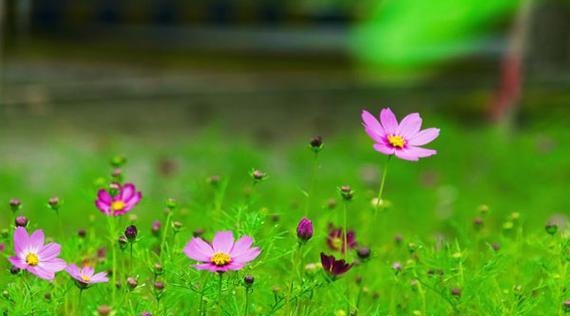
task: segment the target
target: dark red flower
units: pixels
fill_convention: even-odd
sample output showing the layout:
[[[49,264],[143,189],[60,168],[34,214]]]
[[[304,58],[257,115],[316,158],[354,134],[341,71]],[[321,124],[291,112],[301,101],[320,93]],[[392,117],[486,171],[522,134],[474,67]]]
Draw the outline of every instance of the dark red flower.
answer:
[[[343,254],[345,250],[344,237],[343,229],[339,227],[340,228],[334,228],[334,226],[329,226],[329,233],[327,239],[327,243],[330,249],[335,251],[339,251]],[[355,232],[349,229],[346,238],[347,243],[349,249],[353,249],[357,247],[357,243],[355,239]]]
[[[329,276],[335,278],[347,272],[352,268],[352,264],[347,263],[344,259],[338,260],[337,261],[333,255],[326,255],[325,253],[321,253],[321,263],[324,269]]]

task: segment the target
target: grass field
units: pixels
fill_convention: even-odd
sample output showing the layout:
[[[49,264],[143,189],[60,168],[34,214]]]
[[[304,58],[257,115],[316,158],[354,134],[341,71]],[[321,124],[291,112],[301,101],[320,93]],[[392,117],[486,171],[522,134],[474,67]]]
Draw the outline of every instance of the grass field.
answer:
[[[359,114],[355,112],[346,131],[324,139],[324,147],[317,157],[308,146],[312,135],[294,138],[274,146],[260,145],[221,127],[206,128],[197,133],[167,138],[144,138],[122,134],[93,138],[76,135],[40,141],[29,140],[28,147],[4,137],[0,140],[2,220],[2,240],[5,258],[13,256],[13,217],[23,215],[29,219],[28,232],[43,228],[47,239],[61,244],[61,258],[68,263],[92,265],[96,271],[115,271],[108,282],[80,289],[65,270],[57,273],[53,283],[25,271],[10,274],[11,264],[5,259],[0,281],[2,293],[1,308],[9,315],[105,315],[104,304],[116,315],[199,315],[467,315],[562,315],[570,310],[569,275],[570,245],[566,223],[569,207],[567,179],[570,175],[570,133],[564,120],[544,118],[527,122],[523,127],[512,129],[480,124],[467,126],[434,114],[424,114],[424,125],[440,127],[441,135],[428,147],[437,149],[439,154],[413,163],[393,158],[389,165],[384,194],[388,206],[376,212],[372,204],[387,157],[372,149],[372,141],[361,129]],[[217,231],[232,230],[236,238],[247,233],[262,253],[242,269],[221,274],[195,270],[193,261],[181,251],[194,234],[211,241]],[[142,201],[124,216],[107,217],[94,206],[98,189],[107,188],[112,179],[110,161],[117,155],[125,155],[127,162],[121,169],[123,182],[134,183],[142,195]],[[355,266],[333,281],[321,269],[320,252],[344,257],[326,244],[329,223],[341,227],[346,207],[348,227],[355,231],[358,247],[370,247],[371,257],[362,260],[356,251],[347,252],[346,259]],[[295,228],[304,214],[313,222],[315,235],[300,247]],[[138,227],[137,239],[122,250],[117,239],[131,223]],[[353,201],[345,202],[339,194],[339,186],[350,185],[354,193]],[[255,182],[249,173],[256,168],[268,174],[264,181]],[[48,207],[48,198],[58,196],[61,202],[57,212]],[[21,200],[21,208],[13,214],[8,203],[14,198]],[[246,275],[254,276],[254,284],[243,283]],[[152,232],[152,222],[160,221],[160,230]],[[557,231],[550,225],[550,235],[545,228],[546,223],[557,223]]]

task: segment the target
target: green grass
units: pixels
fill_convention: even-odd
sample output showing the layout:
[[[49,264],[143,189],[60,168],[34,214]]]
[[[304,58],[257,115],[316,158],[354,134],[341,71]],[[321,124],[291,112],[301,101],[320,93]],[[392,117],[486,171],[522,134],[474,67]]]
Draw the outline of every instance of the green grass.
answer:
[[[65,272],[58,273],[53,284],[26,273],[10,275],[7,259],[2,265],[0,307],[13,315],[92,315],[101,304],[111,305],[116,315],[136,315],[149,310],[155,315],[198,315],[201,296],[208,315],[244,315],[246,304],[243,277],[248,273],[255,277],[248,304],[250,315],[340,315],[348,309],[365,315],[564,315],[563,301],[568,300],[570,246],[567,232],[562,227],[551,237],[543,227],[552,215],[568,216],[567,180],[570,175],[569,149],[570,133],[563,124],[536,123],[509,133],[495,127],[455,125],[439,117],[428,117],[429,125],[441,127],[442,135],[430,146],[439,150],[436,156],[413,163],[394,159],[390,164],[384,195],[391,205],[374,216],[371,200],[378,192],[379,173],[387,158],[371,149],[371,142],[355,123],[355,130],[325,139],[325,148],[319,155],[314,188],[307,202],[313,157],[306,139],[297,139],[268,148],[218,129],[205,129],[201,134],[167,139],[121,135],[97,139],[76,135],[43,143],[30,140],[27,147],[1,139],[0,200],[5,201],[1,215],[6,258],[12,255],[9,198],[17,197],[23,201],[22,213],[30,219],[29,231],[40,228],[55,241],[62,244],[62,259],[78,264],[86,259],[96,263],[96,271],[111,269],[110,246],[129,223],[137,224],[140,238],[134,246],[132,264],[128,250],[118,252],[118,279],[121,285],[113,299],[111,284],[98,284],[84,291],[79,307],[79,291]],[[198,228],[205,229],[204,238],[209,239],[219,230],[233,230],[237,235],[250,234],[263,253],[242,271],[224,274],[222,297],[218,297],[218,275],[196,271],[181,250]],[[357,265],[335,282],[327,282],[320,268],[305,270],[304,265],[319,262],[319,252],[331,253],[325,242],[329,222],[341,225],[343,205],[336,188],[347,183],[355,190],[354,200],[348,204],[348,226],[356,231],[358,244],[372,248],[372,258]],[[123,169],[125,180],[136,184],[143,193],[143,201],[127,216],[115,218],[117,230],[110,241],[106,217],[93,206],[97,189],[111,179],[109,161],[116,153],[126,154],[129,161]],[[297,253],[296,225],[309,204],[309,216],[315,225],[315,236]],[[166,228],[165,201],[172,197],[178,201],[170,219],[184,224],[178,233]],[[268,172],[269,178],[253,187],[248,173],[253,167]],[[55,194],[63,200],[59,219],[45,204]],[[171,175],[164,175],[158,166],[165,157],[173,161],[177,168]],[[160,237],[151,235],[151,221],[160,220],[163,224]],[[154,279],[165,281],[165,289],[157,302]],[[124,281],[128,277],[137,277],[138,287],[130,291]],[[94,260],[98,248],[107,247],[107,260]],[[222,176],[217,188],[206,181],[210,175]],[[160,261],[165,273],[155,277],[152,266]],[[166,243],[161,257],[153,251],[164,239]],[[85,240],[76,236],[79,227],[88,230]],[[478,230],[472,222],[478,216],[484,221]],[[394,261],[402,264],[400,273],[391,268]],[[488,204],[489,212],[481,215],[479,207]],[[338,202],[334,210],[327,206],[331,198]],[[460,289],[461,296],[451,295],[452,288]],[[400,243],[393,241],[396,234],[404,236]],[[501,244],[498,252],[491,247],[493,243]],[[350,253],[351,262],[358,257]]]

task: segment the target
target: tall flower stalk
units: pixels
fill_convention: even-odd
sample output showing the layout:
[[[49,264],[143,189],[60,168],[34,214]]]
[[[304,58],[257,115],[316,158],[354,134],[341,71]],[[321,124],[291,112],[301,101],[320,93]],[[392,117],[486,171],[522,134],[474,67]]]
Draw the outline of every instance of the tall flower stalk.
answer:
[[[319,161],[318,160],[320,151],[322,150],[324,146],[322,140],[321,136],[315,136],[310,142],[310,150],[314,153],[310,178],[309,190],[307,193],[307,200],[305,210],[305,217],[309,216],[309,213],[312,206],[312,201],[314,193],[314,190],[316,179],[317,170],[319,165]]]

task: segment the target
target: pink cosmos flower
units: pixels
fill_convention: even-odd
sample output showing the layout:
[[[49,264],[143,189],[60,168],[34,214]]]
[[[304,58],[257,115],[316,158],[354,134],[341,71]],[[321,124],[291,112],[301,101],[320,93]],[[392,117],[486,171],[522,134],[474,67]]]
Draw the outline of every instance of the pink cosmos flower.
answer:
[[[105,214],[109,216],[117,216],[125,214],[129,211],[141,200],[142,196],[141,192],[136,192],[136,189],[134,185],[130,183],[124,185],[119,187],[119,193],[115,196],[111,196],[111,194],[104,189],[98,190],[98,197],[95,204],[100,211]]]
[[[200,238],[193,238],[185,247],[183,251],[191,259],[201,262],[200,264],[195,264],[194,267],[200,270],[208,270],[212,272],[225,272],[229,270],[240,270],[244,265],[253,260],[260,254],[261,250],[257,247],[251,248],[253,243],[253,239],[247,235],[243,236],[234,243],[233,231],[222,231],[215,234],[211,245]]]
[[[439,136],[440,129],[436,128],[430,128],[420,131],[422,123],[422,119],[418,113],[413,113],[406,116],[399,124],[393,112],[388,108],[383,108],[380,113],[380,123],[373,115],[366,111],[362,111],[362,118],[366,133],[376,142],[373,146],[375,150],[387,155],[396,155],[398,158],[411,161],[416,161],[420,158],[428,157],[436,154],[436,150],[419,147],[429,143]]]
[[[65,269],[70,275],[72,277],[76,280],[79,286],[84,288],[96,283],[101,283],[108,282],[109,280],[106,272],[101,272],[94,275],[94,268],[87,266],[85,266],[81,269],[74,264],[69,264]]]
[[[24,227],[17,227],[14,232],[14,250],[16,255],[9,258],[10,262],[19,269],[25,270],[43,279],[53,281],[56,272],[63,270],[66,266],[66,262],[58,257],[61,251],[61,246],[56,243],[50,243],[44,246],[44,234],[42,230],[35,230],[30,237]]]

